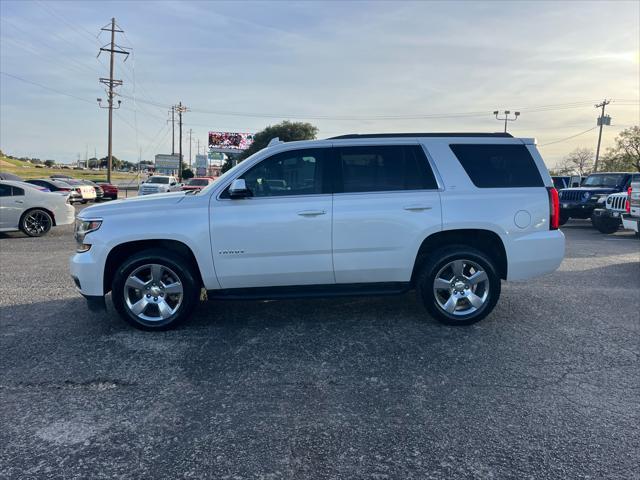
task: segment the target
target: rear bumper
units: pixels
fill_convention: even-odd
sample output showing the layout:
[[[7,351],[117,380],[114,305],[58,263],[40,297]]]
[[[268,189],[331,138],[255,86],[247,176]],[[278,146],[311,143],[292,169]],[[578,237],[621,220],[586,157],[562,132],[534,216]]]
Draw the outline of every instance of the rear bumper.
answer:
[[[55,219],[56,226],[62,225],[66,225],[74,223],[75,217],[75,210],[73,206],[68,203],[61,212],[57,212]]]
[[[640,218],[636,217],[632,217],[627,214],[622,216],[622,222],[624,229],[631,230],[637,233],[640,231]]]
[[[556,270],[563,260],[565,251],[565,236],[560,230],[548,230],[526,235],[509,242],[507,250],[508,264],[507,281],[521,281],[547,274]]]

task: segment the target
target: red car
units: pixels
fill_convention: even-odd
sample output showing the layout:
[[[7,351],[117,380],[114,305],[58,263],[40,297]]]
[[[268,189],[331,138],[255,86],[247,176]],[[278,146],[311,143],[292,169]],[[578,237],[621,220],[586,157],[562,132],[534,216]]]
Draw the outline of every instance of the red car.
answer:
[[[197,191],[201,190],[209,185],[213,183],[214,179],[210,177],[194,177],[189,180],[182,188],[183,191]]]
[[[118,198],[118,187],[112,184],[108,183],[103,180],[91,180],[100,186],[104,192],[103,199],[104,200],[108,199],[115,200]]]

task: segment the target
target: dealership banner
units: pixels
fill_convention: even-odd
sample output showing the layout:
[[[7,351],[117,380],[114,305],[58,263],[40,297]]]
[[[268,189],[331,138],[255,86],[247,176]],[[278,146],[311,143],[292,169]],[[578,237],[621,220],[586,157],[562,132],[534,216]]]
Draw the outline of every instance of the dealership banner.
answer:
[[[247,149],[253,141],[253,133],[233,132],[227,132],[211,131],[209,134],[209,149],[215,151],[221,151],[234,150],[239,151]]]

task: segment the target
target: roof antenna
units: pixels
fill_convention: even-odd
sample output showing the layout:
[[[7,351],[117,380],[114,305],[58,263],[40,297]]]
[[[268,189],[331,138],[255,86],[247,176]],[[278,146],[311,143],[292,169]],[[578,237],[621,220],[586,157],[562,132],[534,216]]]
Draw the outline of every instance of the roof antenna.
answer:
[[[269,147],[283,143],[285,142],[281,141],[280,141],[279,137],[275,137],[271,139],[267,146],[268,147]]]

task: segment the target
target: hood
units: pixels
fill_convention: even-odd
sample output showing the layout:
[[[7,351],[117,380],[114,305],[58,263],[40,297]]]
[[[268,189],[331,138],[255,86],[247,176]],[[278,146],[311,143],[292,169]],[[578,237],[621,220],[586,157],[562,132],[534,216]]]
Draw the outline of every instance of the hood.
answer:
[[[148,211],[163,210],[179,203],[185,198],[185,192],[178,191],[173,192],[134,197],[126,199],[112,201],[108,203],[102,203],[83,209],[77,216],[83,218],[111,216],[120,213],[130,212],[133,210]]]

